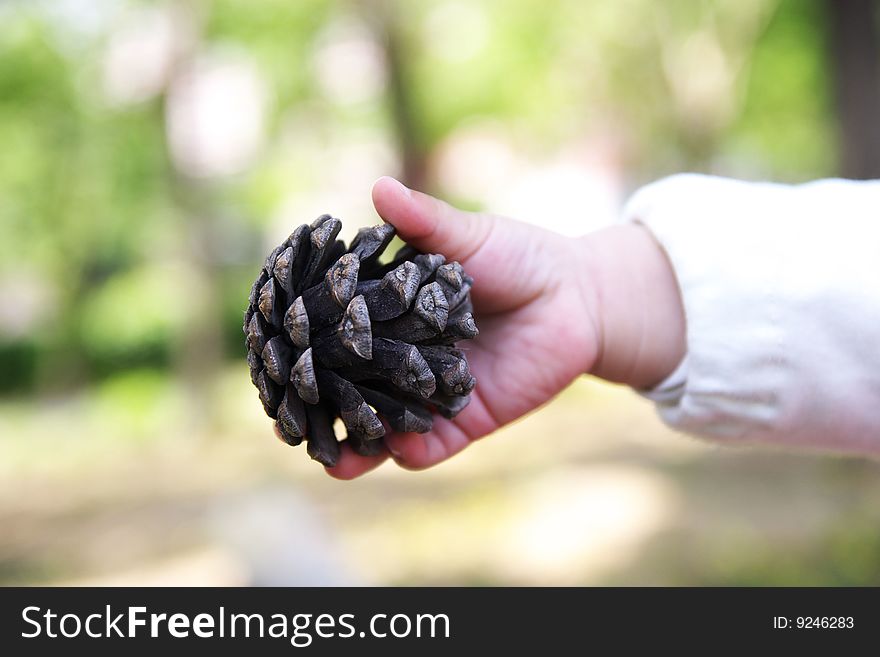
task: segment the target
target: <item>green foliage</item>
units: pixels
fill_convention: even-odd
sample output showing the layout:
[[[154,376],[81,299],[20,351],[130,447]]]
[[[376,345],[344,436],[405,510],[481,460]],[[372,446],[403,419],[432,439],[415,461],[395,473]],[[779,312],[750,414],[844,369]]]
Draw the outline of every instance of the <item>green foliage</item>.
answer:
[[[64,14],[47,9],[48,3],[15,3],[4,7],[0,29],[0,237],[0,277],[23,270],[52,292],[51,306],[29,330],[29,339],[0,335],[0,390],[28,389],[41,369],[71,368],[61,379],[72,383],[138,364],[170,366],[178,343],[196,325],[182,315],[179,289],[163,272],[164,262],[184,262],[196,256],[217,303],[205,309],[207,323],[216,323],[228,356],[242,357],[238,327],[246,283],[270,238],[267,227],[284,203],[307,196],[333,173],[349,142],[367,137],[396,149],[388,94],[352,103],[325,93],[327,70],[316,65],[323,49],[354,26],[382,47],[381,20],[386,15],[399,37],[404,88],[414,128],[411,138],[428,159],[462,124],[486,118],[502,126],[524,158],[544,156],[614,120],[623,133],[633,180],[691,167],[725,170],[794,179],[831,173],[834,159],[834,132],[829,106],[819,3],[771,0],[661,4],[640,0],[610,3],[558,2],[551,11],[539,0],[456,2],[436,0],[367,3],[216,0],[199,4],[196,53],[243,52],[264,78],[269,94],[266,146],[249,172],[204,184],[181,177],[168,157],[163,94],[130,105],[110,102],[102,80],[107,44],[117,27],[115,19],[99,23],[97,31],[66,29]],[[677,62],[692,42],[707,43],[735,68],[731,98],[708,96],[711,120],[683,94]],[[347,180],[352,186],[367,189],[369,180]]]
[[[179,298],[186,293],[180,282],[185,281],[186,272],[167,267],[152,266],[133,270],[113,276],[94,290],[88,297],[80,310],[81,322],[81,341],[86,356],[103,371],[126,368],[138,364],[168,364],[173,341],[191,319],[188,314],[193,308]]]

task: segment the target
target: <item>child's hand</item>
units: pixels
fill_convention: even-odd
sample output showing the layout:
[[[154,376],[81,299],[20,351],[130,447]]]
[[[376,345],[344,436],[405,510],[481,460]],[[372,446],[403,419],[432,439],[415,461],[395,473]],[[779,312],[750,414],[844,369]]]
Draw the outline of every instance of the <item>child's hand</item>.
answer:
[[[423,252],[437,252],[461,263],[474,282],[471,294],[480,336],[462,345],[477,383],[468,406],[452,421],[436,416],[431,433],[391,433],[384,439],[399,466],[416,469],[431,466],[460,451],[471,442],[532,411],[553,397],[576,377],[587,372],[640,387],[655,383],[674,368],[683,353],[683,320],[675,281],[660,249],[642,228],[631,226],[611,228],[580,239],[570,239],[542,229],[497,216],[459,211],[429,196],[409,190],[391,178],[382,178],[373,187],[373,201],[380,216],[395,227],[400,237]],[[345,446],[338,464],[327,472],[338,478],[354,478],[380,464],[385,457],[360,457]]]

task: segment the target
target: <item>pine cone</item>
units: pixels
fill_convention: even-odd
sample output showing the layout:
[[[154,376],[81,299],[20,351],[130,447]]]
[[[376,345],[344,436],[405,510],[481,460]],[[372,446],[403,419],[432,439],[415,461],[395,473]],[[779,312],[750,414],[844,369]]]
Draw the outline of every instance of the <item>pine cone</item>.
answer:
[[[282,440],[294,446],[306,439],[309,456],[327,466],[335,465],[341,452],[332,426],[336,417],[341,417],[354,452],[372,456],[384,450],[382,417],[394,431],[425,433],[432,428],[432,410],[450,419],[465,407],[476,381],[471,375],[464,352],[455,348],[456,341],[477,336],[469,292],[473,281],[456,261],[446,264],[442,254],[422,254],[405,245],[388,264],[380,264],[379,257],[394,236],[394,228],[386,224],[361,229],[349,247],[336,238],[342,226],[340,220],[324,214],[309,226],[303,224],[269,255],[251,291],[244,321],[250,374],[267,414],[274,419]]]

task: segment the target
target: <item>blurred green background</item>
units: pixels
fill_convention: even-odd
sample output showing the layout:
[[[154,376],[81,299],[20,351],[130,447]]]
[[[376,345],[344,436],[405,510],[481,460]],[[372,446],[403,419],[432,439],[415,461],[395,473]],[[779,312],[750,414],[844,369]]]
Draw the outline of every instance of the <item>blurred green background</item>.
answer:
[[[490,209],[574,235],[608,224],[636,186],[671,172],[694,170],[757,179],[800,181],[827,176],[880,177],[880,9],[871,0],[591,1],[576,0],[246,1],[6,0],[0,11],[0,583],[221,584],[880,584],[880,466],[871,461],[721,448],[671,433],[633,392],[584,379],[535,414],[429,472],[409,473],[388,464],[355,483],[333,482],[304,453],[277,442],[247,376],[240,322],[250,285],[266,253],[296,226],[328,211],[345,220],[344,237],[377,220],[368,198],[372,180],[388,173],[464,207]]]

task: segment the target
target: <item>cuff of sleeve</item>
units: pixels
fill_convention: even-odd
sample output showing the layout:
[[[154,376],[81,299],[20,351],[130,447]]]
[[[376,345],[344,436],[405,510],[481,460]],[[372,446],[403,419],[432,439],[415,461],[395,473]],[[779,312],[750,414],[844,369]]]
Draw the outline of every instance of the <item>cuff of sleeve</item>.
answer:
[[[671,407],[679,403],[685,391],[685,387],[688,376],[688,360],[686,355],[675,370],[662,381],[651,389],[637,390],[640,395],[654,402],[660,407],[665,406]]]

